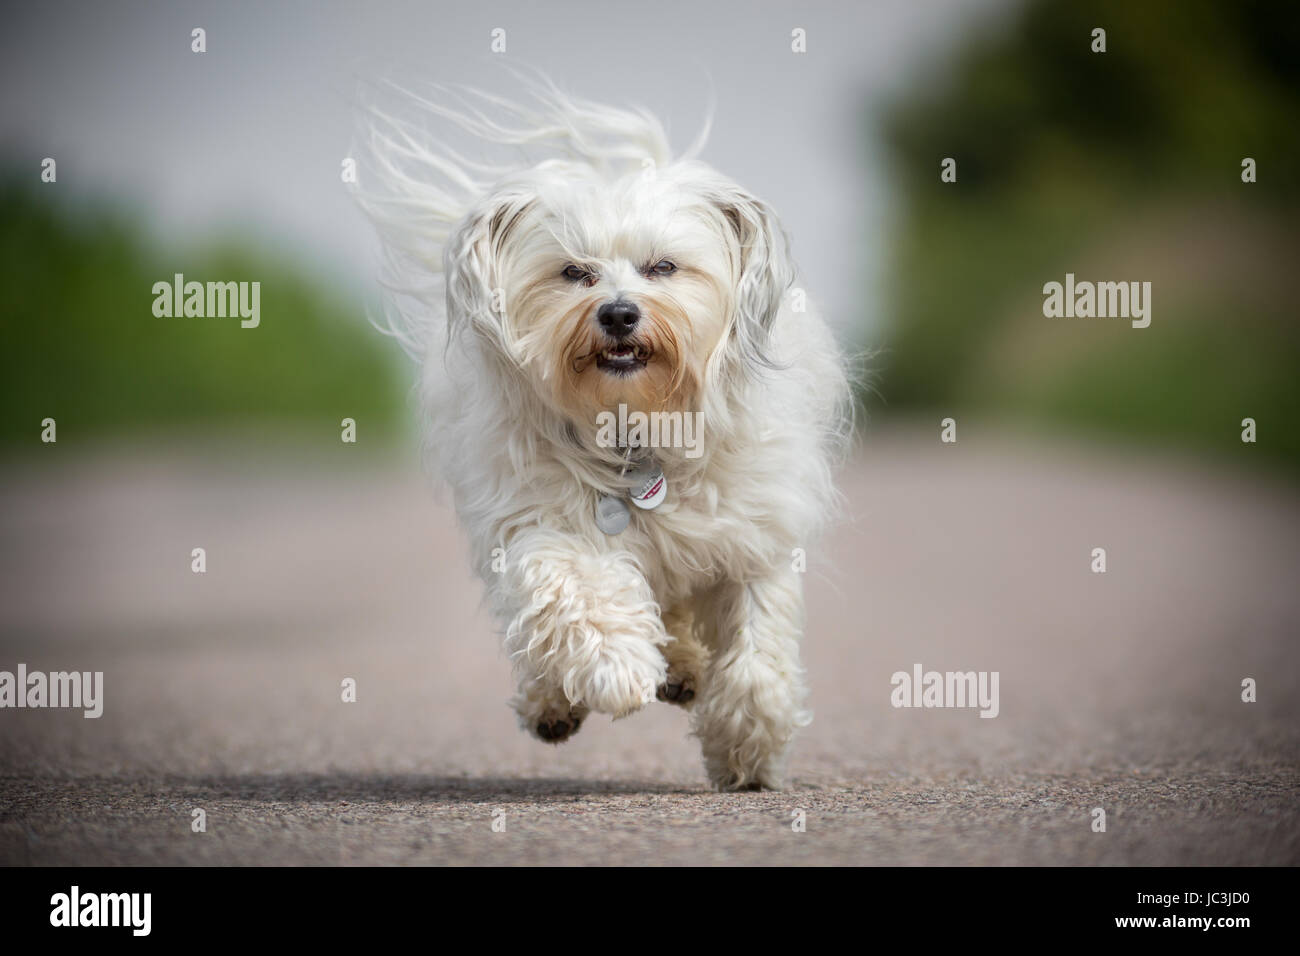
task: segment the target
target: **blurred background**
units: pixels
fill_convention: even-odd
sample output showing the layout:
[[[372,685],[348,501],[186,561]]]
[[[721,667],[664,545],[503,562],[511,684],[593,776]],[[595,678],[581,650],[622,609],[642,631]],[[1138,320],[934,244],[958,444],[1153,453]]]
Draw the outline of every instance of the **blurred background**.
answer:
[[[1296,12],[1286,3],[1170,4],[945,2],[824,5],[790,20],[810,37],[806,54],[792,54],[785,6],[759,3],[748,18],[669,2],[651,20],[614,14],[598,28],[578,5],[385,3],[363,12],[345,3],[57,4],[7,13],[1,93],[4,308],[11,325],[1,376],[6,450],[32,449],[33,423],[51,415],[82,439],[173,426],[307,429],[347,408],[373,438],[405,432],[408,370],[361,319],[373,305],[373,240],[338,175],[352,140],[358,83],[385,77],[470,83],[509,93],[505,60],[540,67],[575,92],[646,105],[663,114],[683,147],[700,127],[712,97],[718,117],[706,158],[773,202],[786,219],[807,284],[853,349],[873,350],[869,417],[957,412],[1241,459],[1239,419],[1254,416],[1264,437],[1249,453],[1257,466],[1300,470],[1300,433],[1285,417],[1297,404],[1298,325],[1286,286],[1297,258]],[[227,323],[151,320],[151,283],[176,273],[261,280],[266,321],[253,335]],[[1043,321],[1040,287],[1065,275],[1152,281],[1156,320],[1140,335],[1119,322]],[[1077,40],[1104,22],[1110,43],[1104,55]],[[624,69],[627,37],[654,54]],[[957,159],[958,183],[940,182],[939,161]],[[1256,158],[1259,182],[1241,183],[1242,157]],[[192,27],[206,29],[207,53],[190,52]],[[506,53],[488,52],[495,27],[506,29]],[[57,184],[39,178],[43,158],[57,160]]]
[[[936,780],[989,768],[993,781],[1049,763],[1063,773],[1205,762],[1245,773],[1291,768],[1275,787],[1294,795],[1298,543],[1300,332],[1292,283],[1300,257],[1300,9],[1294,3],[950,0],[794,5],[766,0],[701,4],[280,2],[48,3],[6,9],[0,47],[0,402],[1,662],[107,668],[112,696],[103,722],[0,714],[0,761],[10,774],[188,775],[186,786],[222,789],[209,775],[347,770],[701,780],[679,713],[641,716],[643,736],[601,725],[557,752],[522,739],[502,705],[510,689],[450,514],[421,482],[409,361],[366,321],[376,308],[374,239],[339,176],[354,135],[358,84],[386,77],[513,90],[504,62],[539,68],[575,94],[653,108],[684,148],[715,105],[706,159],[775,205],[791,234],[805,284],[851,350],[868,354],[861,447],[845,473],[848,517],[812,562],[809,662],[820,719],[796,769],[805,779],[852,783],[918,758]],[[915,661],[1001,670],[1017,700],[998,721],[910,722],[887,707],[888,674]],[[261,282],[261,327],[245,331],[236,320],[155,318],[151,286],[180,272],[193,279]],[[1044,319],[1042,285],[1077,278],[1151,282],[1153,322]],[[31,816],[0,826],[8,859],[57,859],[68,832]],[[334,705],[339,674],[358,676],[387,705],[360,718]],[[1259,710],[1243,719],[1236,686],[1257,671],[1275,682]],[[1294,813],[1245,841],[1295,855]],[[1227,852],[1241,834],[1223,827],[1182,840],[1189,853]],[[110,859],[127,859],[120,827],[75,837]],[[1105,578],[1087,570],[1094,546],[1112,547]],[[958,420],[958,445],[938,444],[940,418]],[[190,573],[191,548],[207,547],[208,573]],[[358,444],[339,442],[342,418],[358,421]],[[40,442],[44,418],[57,419],[58,444]],[[1244,417],[1258,422],[1258,442],[1240,441]],[[1198,746],[1178,742],[1192,719],[1202,731]],[[1256,160],[1258,182],[1242,183],[1242,158]],[[957,182],[940,181],[943,158],[957,160]],[[57,160],[57,182],[41,181],[44,158]],[[205,29],[206,53],[191,52],[193,28]],[[806,30],[806,53],[791,52],[793,29]],[[1090,51],[1097,26],[1106,29],[1106,53]]]

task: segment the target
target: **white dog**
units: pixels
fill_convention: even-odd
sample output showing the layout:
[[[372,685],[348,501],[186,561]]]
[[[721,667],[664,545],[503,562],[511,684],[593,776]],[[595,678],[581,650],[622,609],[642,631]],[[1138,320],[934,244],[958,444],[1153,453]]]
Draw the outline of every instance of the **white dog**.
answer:
[[[527,108],[466,90],[459,105],[411,97],[418,114],[404,119],[378,107],[369,110],[369,160],[359,168],[361,202],[378,227],[385,254],[390,326],[424,363],[422,395],[434,468],[449,485],[516,671],[519,691],[513,703],[525,731],[554,744],[574,734],[591,711],[626,716],[658,698],[687,707],[712,783],[722,789],[778,788],[791,739],[811,718],[798,650],[804,621],[800,558],[835,502],[831,468],[849,433],[849,392],[843,360],[825,323],[796,291],[784,233],[768,205],[693,157],[673,158],[663,128],[651,115],[572,99],[545,84]],[[466,160],[427,132],[429,118],[528,160],[491,166]],[[608,414],[667,422],[660,438],[684,420],[703,426],[693,448],[647,442],[645,428],[610,439]]]

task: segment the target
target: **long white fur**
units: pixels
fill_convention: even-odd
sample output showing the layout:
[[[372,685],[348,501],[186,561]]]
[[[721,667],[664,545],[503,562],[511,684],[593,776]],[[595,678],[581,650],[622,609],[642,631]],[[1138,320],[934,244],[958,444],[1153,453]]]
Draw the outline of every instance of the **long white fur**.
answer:
[[[691,729],[700,738],[709,779],[719,788],[780,787],[791,738],[811,719],[798,649],[803,627],[802,576],[793,567],[795,549],[809,549],[836,501],[831,472],[849,434],[849,394],[842,356],[816,310],[793,312],[787,290],[794,278],[785,237],[767,205],[691,156],[674,159],[664,129],[651,114],[579,101],[541,83],[530,86],[528,107],[471,91],[401,96],[396,107],[368,109],[368,155],[361,167],[361,201],[382,236],[390,328],[423,366],[421,393],[431,465],[449,487],[520,682],[514,704],[526,731],[559,719],[575,727],[590,710],[623,717],[652,701],[669,674],[695,682]],[[588,422],[575,420],[552,356],[556,326],[492,307],[492,290],[517,289],[532,316],[555,297],[544,279],[560,255],[592,259],[609,283],[639,291],[671,318],[701,376],[696,403],[707,429],[700,458],[672,448],[656,450],[670,496],[656,512],[634,512],[626,532],[608,536],[594,523],[597,495],[626,493],[619,475],[620,450],[600,447]],[[628,272],[614,251],[648,221],[697,253],[701,275],[694,285],[652,284]],[[436,140],[429,129],[440,122],[508,151],[506,161],[472,161]],[[714,324],[722,333],[709,349],[698,339]],[[670,226],[664,196],[675,197]],[[604,277],[592,296],[610,293]]]

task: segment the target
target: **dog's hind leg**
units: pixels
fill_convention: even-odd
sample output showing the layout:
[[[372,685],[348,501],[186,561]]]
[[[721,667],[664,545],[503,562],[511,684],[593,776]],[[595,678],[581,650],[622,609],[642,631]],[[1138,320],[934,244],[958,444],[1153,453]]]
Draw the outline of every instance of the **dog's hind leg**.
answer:
[[[695,633],[695,616],[691,607],[684,602],[663,615],[664,627],[672,641],[660,648],[667,664],[667,673],[664,683],[657,688],[657,696],[659,700],[690,708],[700,688],[701,681],[707,667],[708,651],[700,642]]]
[[[723,790],[781,788],[786,755],[795,732],[812,720],[804,705],[807,694],[797,648],[803,627],[803,602],[799,574],[782,568],[765,579],[744,584],[726,583],[715,591],[713,609],[718,630],[711,637],[711,655],[700,698],[693,712],[693,733],[700,739],[708,775],[715,786]]]

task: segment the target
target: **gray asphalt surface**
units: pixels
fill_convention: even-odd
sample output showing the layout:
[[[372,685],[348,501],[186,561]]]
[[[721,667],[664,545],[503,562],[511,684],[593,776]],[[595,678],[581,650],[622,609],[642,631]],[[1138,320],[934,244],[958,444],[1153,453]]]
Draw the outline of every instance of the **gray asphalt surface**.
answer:
[[[574,740],[556,749],[524,737],[506,706],[511,678],[468,571],[453,516],[431,496],[413,462],[369,461],[364,444],[304,458],[228,447],[117,450],[86,458],[59,444],[54,465],[8,464],[0,481],[0,668],[104,670],[107,703],[99,721],[66,711],[0,710],[0,864],[779,864],[1294,864],[1300,861],[1300,593],[1300,498],[1292,486],[1226,469],[1132,452],[1029,446],[967,427],[958,446],[941,446],[928,428],[873,436],[843,476],[849,515],[809,557],[809,625],[805,645],[816,719],[796,748],[787,792],[710,793],[683,712],[661,703],[620,722],[593,716]],[[891,708],[889,676],[919,662],[927,669],[999,671],[1002,713]],[[1092,548],[1108,549],[1108,573],[1090,573]],[[193,547],[207,548],[207,574],[190,573]],[[1240,701],[1242,678],[1258,680],[1258,703]],[[342,678],[357,679],[358,702],[341,702]],[[1092,832],[1092,808],[1106,809],[1107,832]],[[207,832],[191,832],[193,809],[206,811]],[[807,831],[790,828],[802,809]]]

